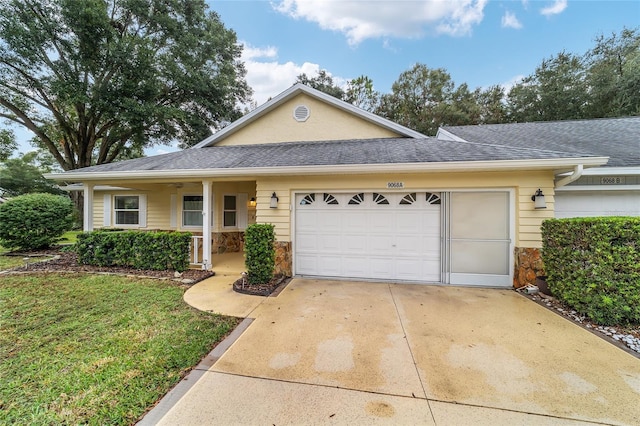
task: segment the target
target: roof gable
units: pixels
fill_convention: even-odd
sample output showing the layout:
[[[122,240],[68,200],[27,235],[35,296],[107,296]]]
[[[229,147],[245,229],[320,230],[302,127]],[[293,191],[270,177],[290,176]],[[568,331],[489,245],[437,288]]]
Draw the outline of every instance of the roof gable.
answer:
[[[358,139],[403,137],[422,138],[427,136],[366,111],[319,91],[298,83],[233,123],[192,147],[199,148],[216,145],[239,145],[307,141]],[[294,116],[295,107],[305,105],[309,111],[309,118],[299,122]]]

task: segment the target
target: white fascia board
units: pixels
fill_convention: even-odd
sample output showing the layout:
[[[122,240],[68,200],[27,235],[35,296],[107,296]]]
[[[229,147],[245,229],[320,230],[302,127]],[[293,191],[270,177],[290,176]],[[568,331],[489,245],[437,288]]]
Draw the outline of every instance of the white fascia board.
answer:
[[[297,83],[259,107],[217,132],[190,148],[192,149],[199,148],[215,145],[216,142],[232,134],[246,125],[276,108],[281,104],[300,93],[303,93],[332,105],[342,110],[347,111],[365,120],[376,124],[387,129],[408,137],[419,138],[428,138],[423,134],[367,111],[350,104],[318,90],[311,88],[300,83]]]
[[[582,175],[591,175],[595,176],[610,175],[640,175],[640,165],[635,167],[608,167],[592,168],[584,171]]]
[[[640,191],[640,185],[567,185],[562,187],[556,188],[553,190],[556,192],[572,192],[595,191],[600,191],[598,192],[607,191]]]
[[[588,158],[565,158],[534,160],[467,161],[463,162],[405,163],[342,165],[296,166],[288,167],[264,167],[208,169],[152,170],[117,172],[91,172],[51,173],[43,175],[48,179],[64,181],[140,180],[168,178],[173,179],[178,178],[205,179],[203,178],[260,176],[354,174],[453,172],[493,171],[528,170],[553,170],[563,167],[573,167],[579,163],[585,166],[598,166],[606,163],[609,157],[590,157]]]

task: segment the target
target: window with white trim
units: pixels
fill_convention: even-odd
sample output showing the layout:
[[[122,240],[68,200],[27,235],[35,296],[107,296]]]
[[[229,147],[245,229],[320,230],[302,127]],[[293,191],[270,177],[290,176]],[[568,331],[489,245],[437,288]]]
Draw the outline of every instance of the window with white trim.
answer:
[[[116,195],[114,198],[114,209],[115,225],[140,225],[140,197],[131,195],[121,196]]]
[[[227,228],[232,227],[238,227],[237,218],[237,195],[224,195],[223,200],[223,227]]]
[[[187,227],[203,227],[203,195],[183,195],[182,216],[182,226]]]

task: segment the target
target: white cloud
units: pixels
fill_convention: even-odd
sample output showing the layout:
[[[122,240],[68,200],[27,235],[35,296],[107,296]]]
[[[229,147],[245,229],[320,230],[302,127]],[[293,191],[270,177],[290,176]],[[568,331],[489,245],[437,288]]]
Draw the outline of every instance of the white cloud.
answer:
[[[556,15],[561,13],[567,8],[568,4],[567,5],[567,0],[555,0],[554,3],[546,7],[541,9],[540,12],[543,15],[547,16]]]
[[[507,93],[517,84],[521,82],[526,77],[523,75],[516,75],[509,80],[500,84],[500,86],[504,88],[505,92],[506,93]]]
[[[507,28],[519,29],[522,28],[522,25],[520,21],[519,21],[514,13],[508,11],[507,10],[502,18],[502,27]]]
[[[283,63],[277,62],[277,49],[273,47],[261,48],[256,48],[245,43],[242,56],[247,71],[246,78],[248,85],[254,89],[253,99],[258,106],[285,90],[294,84],[297,76],[303,73],[313,77],[321,69],[319,64],[305,62],[302,64],[297,64],[290,61]]]
[[[392,1],[293,0],[284,0],[274,4],[274,9],[296,19],[304,19],[316,23],[323,29],[344,33],[350,45],[356,45],[367,39],[388,37],[411,38],[422,37],[427,30],[456,36],[469,34],[474,26],[480,23],[484,16],[482,12],[488,0],[429,0],[396,2]]]

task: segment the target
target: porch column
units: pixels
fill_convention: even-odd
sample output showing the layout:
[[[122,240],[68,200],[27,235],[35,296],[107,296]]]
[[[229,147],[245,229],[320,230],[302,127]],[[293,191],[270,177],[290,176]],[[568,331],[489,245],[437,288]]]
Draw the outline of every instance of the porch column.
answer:
[[[94,184],[85,183],[83,186],[83,230],[86,232],[93,231],[93,223],[94,191]]]
[[[211,195],[212,181],[202,181],[203,189],[203,251],[202,270],[209,270],[212,266],[211,258],[212,248],[212,220],[211,216],[212,212],[212,204]]]

